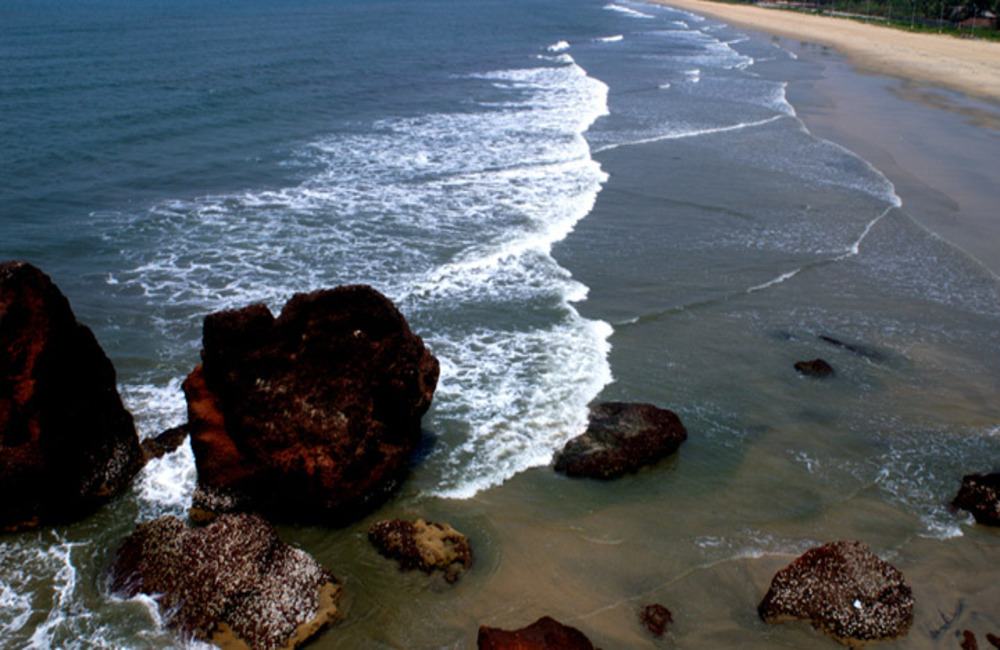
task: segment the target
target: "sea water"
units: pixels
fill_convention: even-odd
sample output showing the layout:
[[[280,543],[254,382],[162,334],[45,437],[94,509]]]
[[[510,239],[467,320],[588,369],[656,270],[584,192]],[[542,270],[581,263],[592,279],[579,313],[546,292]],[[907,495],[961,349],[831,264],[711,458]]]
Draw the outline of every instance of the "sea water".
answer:
[[[785,93],[804,73],[788,50],[686,14],[647,4],[559,0],[250,2],[237,4],[46,0],[2,9],[0,258],[30,260],[52,276],[116,365],[123,398],[144,438],[186,419],[180,381],[198,361],[201,320],[208,313],[263,301],[276,312],[293,293],[352,283],[370,283],[394,301],[441,362],[441,381],[424,424],[427,443],[402,493],[378,515],[444,518],[471,535],[478,563],[456,588],[444,591],[421,576],[402,576],[367,545],[363,529],[281,528],[282,537],[310,552],[346,581],[345,622],[319,640],[320,647],[470,647],[478,624],[524,625],[547,613],[574,623],[606,648],[652,644],[635,624],[634,609],[646,599],[662,599],[679,619],[676,639],[691,647],[817,643],[809,631],[775,632],[756,621],[754,607],[772,571],[812,544],[859,537],[885,556],[909,560],[914,546],[931,545],[933,562],[910,570],[930,583],[965,560],[982,569],[995,561],[973,527],[945,506],[963,472],[987,469],[1000,450],[996,324],[1000,315],[997,280],[972,260],[910,222],[892,184],[865,160],[808,132]],[[139,521],[185,512],[196,477],[189,446],[147,466],[131,493],[80,524],[6,536],[0,544],[0,642],[9,647],[166,647],[188,644],[165,629],[153,599],[123,601],[107,591],[106,572],[119,542]],[[587,405],[597,398],[650,401],[678,411],[691,433],[678,458],[611,486],[558,479],[547,467],[555,450],[585,427]],[[793,361],[823,355],[838,369],[836,381],[814,382],[795,376]],[[994,596],[986,587],[961,586],[928,595],[940,608]]]

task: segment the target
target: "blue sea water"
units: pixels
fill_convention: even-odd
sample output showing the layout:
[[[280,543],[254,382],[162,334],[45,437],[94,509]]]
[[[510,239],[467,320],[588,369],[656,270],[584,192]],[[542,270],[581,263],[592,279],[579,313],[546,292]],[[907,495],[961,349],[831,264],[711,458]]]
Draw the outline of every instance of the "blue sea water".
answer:
[[[720,378],[714,369],[745,353],[726,344],[755,331],[776,347],[828,332],[873,344],[915,365],[929,358],[933,378],[954,354],[972,376],[994,381],[997,367],[961,346],[998,322],[997,285],[963,258],[905,222],[893,185],[866,161],[807,132],[785,95],[795,57],[777,46],[661,6],[588,0],[316,0],[224,2],[15,1],[0,8],[0,258],[29,260],[51,275],[116,364],[124,398],[144,437],[185,421],[180,382],[198,361],[201,319],[210,312],[264,301],[276,312],[293,293],[350,283],[369,283],[393,299],[442,363],[441,381],[425,425],[435,443],[407,487],[411,499],[469,500],[551,460],[553,451],[584,427],[587,405],[599,395],[667,402],[722,448],[750,446],[760,413],[743,405],[788,387],[755,384],[756,374]],[[0,542],[0,644],[15,647],[167,647],[176,642],[147,601],[120,602],[107,592],[101,577],[116,544],[137,522],[165,513],[183,515],[195,477],[187,448],[147,467],[131,496],[81,527],[10,537]],[[812,440],[790,460],[817,481],[844,472],[833,493],[870,483],[885,486],[886,499],[916,518],[913,534],[955,535],[959,521],[940,505],[950,469],[998,446],[993,410],[961,422],[965,447],[943,468],[915,453],[926,444],[913,427],[943,428],[945,406],[914,425],[901,394],[918,388],[895,377],[901,367],[860,358],[846,362],[846,389],[831,398],[846,412],[877,400],[878,421],[902,436],[878,439],[876,464]],[[828,416],[806,409],[776,427],[779,442]],[[728,541],[708,530],[691,532],[701,548],[727,546]],[[853,431],[877,416],[866,410],[843,424]],[[930,268],[909,263],[915,250],[937,260]],[[584,243],[563,244],[573,232],[587,234]],[[653,352],[632,340],[658,341]]]

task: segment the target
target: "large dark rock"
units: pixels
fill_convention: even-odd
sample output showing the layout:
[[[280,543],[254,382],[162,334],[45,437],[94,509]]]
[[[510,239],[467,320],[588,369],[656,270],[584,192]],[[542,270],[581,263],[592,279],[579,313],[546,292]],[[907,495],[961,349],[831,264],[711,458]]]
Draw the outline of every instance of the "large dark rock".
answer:
[[[587,431],[568,442],[555,458],[555,470],[571,476],[581,476],[603,479],[613,479],[655,463],[674,452],[687,437],[686,430],[676,414],[649,404],[635,403],[607,402],[591,407]]]
[[[481,626],[478,633],[478,649],[483,650],[593,650],[594,646],[584,634],[575,628],[563,624],[546,615],[527,627],[511,631]]]
[[[904,636],[912,623],[914,603],[911,590],[899,571],[873,554],[867,546],[860,542],[839,541],[811,549],[774,576],[769,590],[758,607],[760,618],[769,623],[797,620],[807,621],[817,629],[848,645],[889,640]]]
[[[0,530],[12,530],[46,523],[78,519],[126,488],[144,463],[132,417],[123,405],[117,389],[115,370],[89,328],[77,322],[67,300],[46,274],[25,262],[0,263],[0,496]]]
[[[447,582],[454,583],[472,564],[472,552],[467,538],[447,524],[419,519],[413,522],[398,520],[380,521],[369,528],[368,537],[381,555],[398,561],[401,570],[419,569],[429,574],[436,570],[442,571]]]
[[[193,512],[260,511],[272,519],[338,523],[354,520],[384,501],[407,473],[409,457],[421,440],[420,420],[430,405],[439,372],[438,362],[388,299],[368,286],[350,286],[293,296],[276,319],[264,305],[212,314],[204,320],[202,363],[185,381],[190,435],[199,476]]]
[[[112,589],[127,598],[142,593],[156,598],[167,625],[185,634],[225,647],[248,647],[261,650],[298,647],[340,618],[341,587],[337,579],[307,554],[280,541],[273,526],[256,514],[223,515],[204,528],[190,528],[171,515],[141,525],[123,542],[112,570]]]
[[[1000,526],[1000,472],[986,474],[972,474],[964,476],[960,490],[952,502],[954,507],[970,511],[977,523],[994,526]]]

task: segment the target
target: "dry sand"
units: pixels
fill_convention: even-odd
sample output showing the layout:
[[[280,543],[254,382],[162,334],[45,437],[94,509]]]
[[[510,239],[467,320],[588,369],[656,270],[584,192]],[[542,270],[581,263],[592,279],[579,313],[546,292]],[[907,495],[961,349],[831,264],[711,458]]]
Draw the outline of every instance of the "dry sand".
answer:
[[[920,81],[1000,103],[1000,43],[932,34],[914,33],[886,27],[880,24],[747,5],[712,2],[705,0],[654,0],[672,7],[715,18],[727,23],[792,39],[829,45],[846,55],[853,65],[877,74]]]

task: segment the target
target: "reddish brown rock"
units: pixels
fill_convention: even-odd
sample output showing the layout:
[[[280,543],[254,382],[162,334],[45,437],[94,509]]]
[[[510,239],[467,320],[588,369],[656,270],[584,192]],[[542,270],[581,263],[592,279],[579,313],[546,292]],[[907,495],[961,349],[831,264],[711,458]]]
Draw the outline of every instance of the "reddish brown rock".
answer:
[[[952,502],[954,507],[969,511],[979,524],[995,526],[1000,526],[1000,472],[987,474],[972,474],[964,476],[960,490]]]
[[[527,627],[518,630],[510,631],[484,626],[480,627],[478,635],[478,649],[483,650],[593,650],[594,646],[584,634],[575,628],[565,625],[546,615]]]
[[[644,466],[653,464],[675,452],[687,437],[686,431],[678,416],[671,411],[648,404],[637,403],[607,402],[591,407],[587,431],[568,442],[555,458],[555,470],[571,476],[581,476],[603,479],[613,479],[638,470]]]
[[[409,458],[421,439],[420,419],[431,403],[439,372],[438,362],[390,301],[372,288],[358,285],[293,296],[276,319],[264,305],[213,314],[204,319],[203,362],[185,381],[190,432],[198,473],[194,510],[216,512],[256,510],[276,519],[342,524],[357,518],[384,501],[407,473]]]
[[[819,630],[848,645],[895,639],[906,634],[913,620],[913,594],[899,571],[876,556],[863,543],[840,541],[809,550],[790,565],[776,574],[766,595],[758,607],[760,618],[770,623],[798,620],[806,621]]]
[[[391,521],[379,521],[368,529],[368,537],[381,555],[398,561],[402,570],[419,569],[429,574],[436,570],[442,571],[447,582],[454,583],[472,564],[472,552],[466,536],[453,529],[450,525],[421,519],[411,522],[396,519]]]
[[[669,609],[660,604],[652,604],[643,608],[640,613],[640,620],[645,627],[656,637],[661,637],[666,631],[668,625],[672,623],[672,615]]]
[[[969,630],[964,630],[962,634],[962,640],[959,647],[963,650],[978,650],[979,648],[977,640],[974,633]]]
[[[144,463],[132,417],[123,405],[117,389],[115,371],[90,329],[77,322],[67,299],[43,272],[28,264],[20,262],[0,263],[0,495],[0,530],[13,530],[49,522],[61,522],[80,518],[125,489]]]
[[[223,647],[247,647],[264,650],[298,647],[340,618],[341,587],[337,579],[307,554],[280,541],[273,526],[256,514],[221,515],[205,528],[189,528],[177,518],[168,516],[141,525],[123,542],[112,570],[112,589],[127,599],[141,593],[156,597],[167,624],[181,632]]]
[[[796,362],[794,365],[795,370],[806,376],[817,378],[824,378],[829,377],[835,374],[834,369],[825,360],[817,358],[813,360]]]

